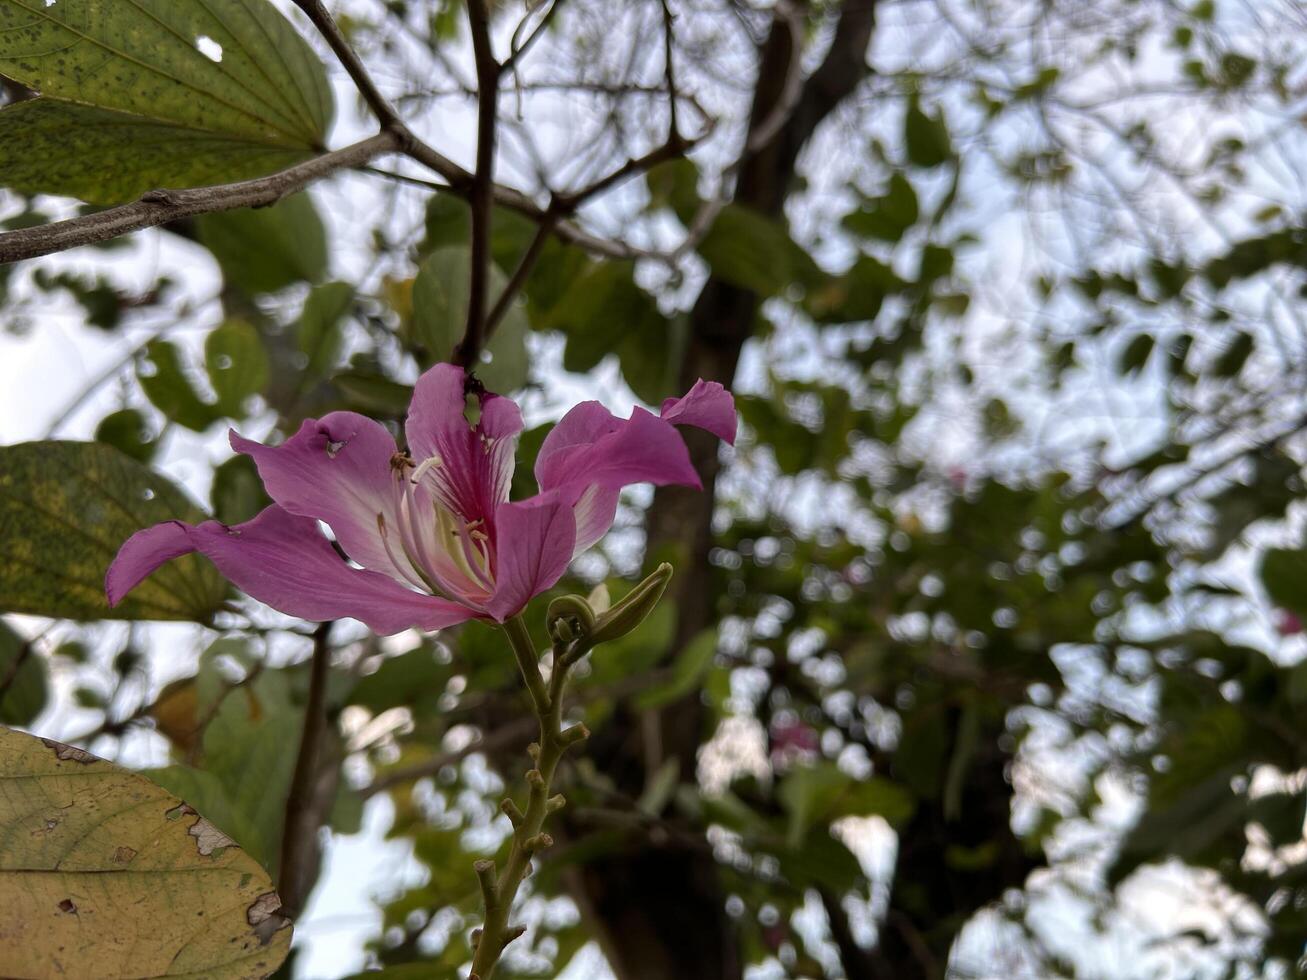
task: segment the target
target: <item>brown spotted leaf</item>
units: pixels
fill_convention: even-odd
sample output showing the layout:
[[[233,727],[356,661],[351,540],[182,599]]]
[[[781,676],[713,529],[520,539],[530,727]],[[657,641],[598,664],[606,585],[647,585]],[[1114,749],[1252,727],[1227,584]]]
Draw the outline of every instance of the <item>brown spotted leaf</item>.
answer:
[[[138,530],[172,518],[196,523],[206,517],[175,485],[142,464],[106,444],[51,441],[0,447],[0,611],[79,619],[205,620],[221,605],[227,590],[223,580],[206,560],[191,555],[169,563],[141,584],[117,608],[109,609],[103,590],[104,573],[123,542]]]
[[[183,802],[142,777],[70,746],[0,728],[0,968],[6,976],[123,978],[201,976],[215,980],[259,980],[272,974],[287,956],[292,931],[266,872],[222,831]]]

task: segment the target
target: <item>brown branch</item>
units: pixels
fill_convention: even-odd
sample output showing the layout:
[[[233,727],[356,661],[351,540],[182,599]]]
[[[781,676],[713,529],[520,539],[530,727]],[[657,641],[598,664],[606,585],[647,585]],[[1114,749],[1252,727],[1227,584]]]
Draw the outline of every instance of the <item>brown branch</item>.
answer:
[[[314,805],[319,795],[315,791],[319,778],[319,764],[328,723],[326,698],[331,649],[329,642],[332,620],[321,624],[315,632],[311,665],[310,686],[299,750],[285,810],[278,881],[283,914],[295,919],[304,906],[314,874],[318,849],[317,839],[323,816],[321,809]]]
[[[153,190],[142,195],[137,201],[91,214],[46,225],[0,234],[0,265],[101,242],[133,232],[201,214],[251,207],[268,206],[322,178],[341,170],[359,167],[379,156],[399,149],[400,139],[396,133],[386,131],[348,147],[322,155],[268,176],[235,183],[182,190]]]
[[[547,29],[565,0],[554,0],[537,25],[523,42],[519,43],[520,32],[529,21],[525,17],[515,31],[510,44],[510,53],[503,63],[503,70],[516,72],[519,63]]]
[[[670,0],[662,0],[662,9],[664,25],[664,69],[669,105],[669,132],[676,135],[680,131],[677,106],[678,95],[673,54],[674,44],[674,15],[671,9]]]
[[[293,0],[296,6],[305,13],[327,42],[384,128],[402,128],[403,124],[394,108],[378,89],[366,68],[343,34],[335,21],[320,0]]]
[[[683,138],[674,129],[663,144],[637,158],[630,159],[613,171],[576,191],[558,195],[558,207],[570,214],[585,201],[626,180],[644,173],[660,163],[683,156],[688,150],[706,137],[711,130],[709,125],[704,132],[691,139]]]
[[[17,654],[10,663],[2,678],[0,676],[0,703],[2,703],[9,690],[16,679],[24,663],[34,652],[35,639],[29,639],[23,643]]]
[[[831,936],[835,943],[847,980],[882,980],[883,975],[871,951],[864,948],[857,942],[847,916],[838,896],[834,894],[827,888],[820,888],[818,892],[828,919]]]
[[[516,296],[524,286],[557,222],[557,218],[552,207],[547,209],[531,242],[510,279],[485,320],[484,339],[488,343],[498,325],[506,314]]]
[[[486,306],[490,267],[490,240],[494,199],[494,172],[498,119],[498,95],[501,67],[494,57],[490,39],[489,16],[486,0],[468,0],[467,6],[478,85],[478,132],[476,170],[469,198],[471,210],[471,236],[470,279],[467,321],[464,336],[455,353],[455,360],[467,370],[475,369],[486,338]]]

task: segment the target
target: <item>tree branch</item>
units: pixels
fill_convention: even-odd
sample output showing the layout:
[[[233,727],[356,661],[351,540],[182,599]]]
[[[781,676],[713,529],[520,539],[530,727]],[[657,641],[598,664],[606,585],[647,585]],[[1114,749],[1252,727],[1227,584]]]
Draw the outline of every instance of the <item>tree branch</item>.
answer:
[[[320,0],[293,0],[296,6],[305,13],[327,42],[384,128],[402,128],[403,124],[393,107],[377,88],[367,69],[346,39],[335,21]]]
[[[557,223],[557,218],[552,205],[540,221],[537,231],[509,281],[486,318],[484,334],[484,339],[488,343],[496,328],[507,312],[516,296],[524,286],[542,251]]]
[[[0,265],[100,242],[133,232],[201,214],[251,207],[268,206],[322,178],[341,170],[359,167],[382,155],[400,149],[400,136],[394,132],[386,131],[348,147],[322,155],[268,176],[235,183],[182,190],[155,190],[145,193],[137,201],[91,214],[46,225],[0,234]]]
[[[501,67],[494,57],[490,39],[489,16],[486,0],[468,0],[467,6],[478,85],[478,137],[476,171],[469,198],[471,210],[471,264],[467,321],[464,336],[455,353],[455,360],[467,370],[476,368],[485,341],[487,324],[485,315],[490,267],[490,239],[494,199],[494,172],[498,119],[498,93]]]
[[[329,640],[332,620],[321,624],[315,632],[311,666],[310,687],[301,740],[285,812],[278,879],[278,886],[283,913],[294,919],[299,915],[308,896],[318,850],[317,835],[322,824],[323,812],[315,805],[323,736],[327,728],[326,691],[331,650]]]

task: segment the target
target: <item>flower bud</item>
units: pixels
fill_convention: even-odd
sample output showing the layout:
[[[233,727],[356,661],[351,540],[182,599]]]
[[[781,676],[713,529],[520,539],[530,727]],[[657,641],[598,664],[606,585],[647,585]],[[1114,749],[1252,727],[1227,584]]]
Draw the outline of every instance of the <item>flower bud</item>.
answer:
[[[622,600],[597,617],[590,639],[592,645],[622,637],[637,628],[653,610],[662,596],[671,578],[673,570],[671,565],[662,562],[654,572],[631,590]]]
[[[566,595],[552,600],[547,611],[547,625],[549,633],[555,643],[566,644],[579,640],[586,641],[593,633],[596,623],[595,615],[586,599],[576,595]]]

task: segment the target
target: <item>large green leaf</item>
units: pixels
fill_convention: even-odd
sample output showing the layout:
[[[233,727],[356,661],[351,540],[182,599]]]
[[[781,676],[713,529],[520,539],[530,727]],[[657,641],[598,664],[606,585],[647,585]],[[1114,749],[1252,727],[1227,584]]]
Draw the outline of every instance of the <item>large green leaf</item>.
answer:
[[[328,266],[328,252],[325,228],[309,194],[301,193],[285,199],[272,207],[206,214],[197,220],[200,241],[214,254],[227,282],[250,295],[276,291],[300,281],[315,282],[325,276]]]
[[[44,98],[0,111],[0,183],[27,191],[71,194],[100,204],[124,200],[154,186],[191,186],[243,178],[289,165],[322,146],[332,113],[331,92],[320,60],[270,2],[255,0],[0,0],[0,73],[37,90]]]
[[[792,239],[784,223],[754,210],[738,205],[728,205],[719,215],[700,245],[699,251],[717,276],[732,284],[764,296],[777,295],[795,282],[809,289],[821,281],[821,272],[809,254]]]
[[[204,400],[196,390],[187,374],[182,353],[176,344],[164,339],[155,339],[147,345],[137,369],[138,381],[149,399],[169,420],[200,433],[220,417],[215,407]]]
[[[210,382],[217,396],[217,409],[225,415],[236,418],[244,417],[247,400],[252,396],[262,393],[268,379],[269,370],[267,353],[257,331],[249,324],[240,320],[229,320],[207,335],[205,347],[205,363]]]
[[[50,441],[0,447],[0,610],[79,619],[121,619],[206,620],[220,605],[227,591],[223,580],[206,560],[190,555],[167,564],[135,589],[117,608],[109,609],[103,590],[104,572],[123,542],[135,532],[167,519],[201,522],[206,517],[172,482],[105,444]]]
[[[292,165],[305,158],[305,151],[243,143],[226,136],[190,130],[107,109],[44,98],[22,102],[0,111],[0,185],[27,193],[51,193],[76,197],[99,205],[128,201],[153,188],[187,188],[254,178]]]
[[[423,347],[430,362],[449,360],[465,332],[469,299],[470,251],[466,246],[445,246],[436,250],[422,263],[413,287],[413,318],[414,340]],[[528,378],[529,362],[526,341],[529,326],[524,308],[516,300],[506,311],[486,346],[489,361],[477,367],[477,376],[493,391],[510,391],[522,386]],[[491,266],[488,284],[487,309],[492,308],[507,285],[508,279],[497,267]]]
[[[216,978],[267,977],[284,960],[290,944],[290,921],[278,913],[280,902],[266,873],[226,833],[186,804],[144,778],[61,743],[0,729],[0,777],[6,788],[0,799],[0,959],[9,976],[150,977],[186,976]]]

